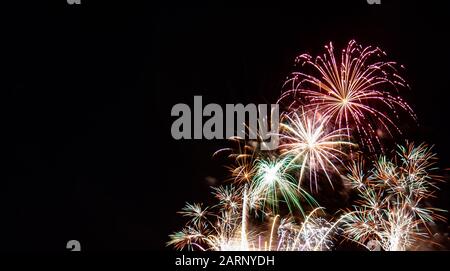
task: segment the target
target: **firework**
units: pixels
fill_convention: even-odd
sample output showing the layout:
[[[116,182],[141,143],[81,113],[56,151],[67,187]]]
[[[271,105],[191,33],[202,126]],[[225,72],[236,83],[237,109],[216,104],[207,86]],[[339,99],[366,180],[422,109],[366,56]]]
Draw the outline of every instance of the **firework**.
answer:
[[[308,113],[285,115],[286,121],[281,124],[280,147],[283,155],[293,156],[292,162],[300,163],[299,188],[307,170],[310,182],[310,185],[315,184],[317,191],[317,185],[318,173],[323,172],[331,185],[333,185],[328,172],[332,170],[339,173],[336,163],[343,164],[341,157],[347,156],[341,149],[346,146],[356,146],[345,139],[345,129],[327,131],[328,116],[320,116],[315,110],[313,114]]]
[[[319,207],[310,212],[310,213],[300,225],[297,225],[292,218],[284,219],[280,222],[280,226],[278,228],[278,238],[279,238],[277,250],[288,251],[298,251],[329,250],[333,247],[333,236],[337,229],[338,228],[333,228],[332,224],[323,218],[314,216],[318,210],[323,209]]]
[[[284,85],[288,88],[277,102],[287,104],[287,111],[283,113],[279,129],[276,134],[280,144],[277,149],[262,148],[262,139],[250,140],[235,137],[230,140],[235,146],[218,150],[213,156],[226,153],[228,176],[224,178],[226,185],[212,188],[217,204],[210,206],[188,203],[179,213],[188,220],[183,229],[170,235],[167,244],[178,250],[208,250],[307,251],[332,250],[340,237],[361,245],[370,250],[409,250],[431,240],[432,232],[430,228],[439,220],[444,221],[443,210],[429,206],[428,199],[435,197],[438,182],[443,180],[437,173],[437,157],[426,144],[415,145],[411,143],[401,146],[391,155],[387,155],[380,141],[384,130],[391,135],[402,132],[395,124],[403,110],[415,120],[415,115],[409,106],[397,93],[408,86],[398,73],[396,63],[383,60],[386,54],[378,48],[364,47],[350,41],[337,62],[332,44],[326,45],[326,54],[314,58],[306,54],[297,57],[302,69],[293,73]],[[340,181],[358,197],[350,208],[338,211],[333,217],[310,195],[311,191],[319,192],[318,182],[325,178],[335,190],[333,183]],[[369,166],[365,161],[368,156],[372,162]],[[305,182],[309,183],[309,189],[305,188]],[[362,145],[368,148],[355,149]]]
[[[202,205],[203,204],[199,204],[195,203],[195,204],[186,203],[186,206],[178,213],[186,217],[190,218],[190,223],[198,225],[200,225],[206,220],[206,216],[210,214],[208,211],[209,207],[204,208],[203,210]]]
[[[276,213],[278,203],[282,202],[300,205],[300,199],[306,196],[299,193],[294,178],[288,173],[293,170],[290,157],[258,159],[255,164],[257,170],[251,183],[236,187],[232,185],[214,188],[213,194],[219,203],[211,207],[204,207],[200,204],[187,204],[180,213],[188,219],[184,229],[169,236],[171,240],[167,243],[176,249],[201,250],[255,250],[304,251],[331,250],[335,245],[335,236],[342,231],[342,236],[371,250],[412,250],[416,244],[429,240],[431,233],[429,224],[445,218],[440,214],[443,210],[426,206],[423,202],[434,195],[435,181],[441,179],[434,175],[436,158],[429,147],[424,144],[417,146],[408,143],[405,147],[399,146],[393,157],[381,156],[373,164],[373,169],[367,170],[363,159],[359,159],[348,165],[346,179],[360,197],[352,209],[346,211],[336,220],[328,220],[318,215],[320,210],[325,214],[322,207],[318,207],[299,218],[292,215],[285,218]],[[252,198],[257,198],[263,202],[258,209],[252,207]],[[252,220],[260,210],[265,214],[258,223]],[[265,225],[269,225],[269,229],[265,231]]]
[[[248,144],[242,139],[237,137],[233,137],[228,140],[238,147],[233,147],[221,149],[217,151],[213,154],[213,157],[218,156],[222,153],[227,153],[227,158],[231,159],[231,164],[226,166],[226,167],[230,173],[230,177],[228,180],[232,182],[237,185],[243,185],[247,183],[250,183],[252,179],[256,172],[256,167],[255,169],[254,163],[256,152],[254,146]]]
[[[400,145],[394,159],[389,159],[385,156],[381,156],[374,164],[373,169],[364,174],[363,163],[355,163],[350,167],[347,178],[358,192],[361,199],[357,201],[358,205],[354,207],[354,211],[347,213],[343,219],[345,232],[349,239],[366,246],[369,241],[374,242],[384,250],[409,250],[417,240],[424,240],[428,237],[430,232],[428,225],[436,220],[445,220],[439,213],[444,210],[424,206],[423,201],[433,195],[431,188],[436,186],[432,183],[438,178],[431,174],[434,170],[435,156],[424,143],[416,147],[412,144],[407,144],[406,148]]]
[[[315,58],[308,54],[302,54],[295,61],[300,64],[301,71],[293,72],[291,77],[286,81],[285,85],[288,89],[283,93],[278,102],[287,103],[290,110],[297,110],[298,103],[307,110],[314,110],[318,108],[323,115],[328,116],[328,123],[338,129],[343,127],[350,128],[355,131],[363,145],[367,146],[374,152],[376,144],[382,147],[379,137],[382,128],[392,135],[392,131],[401,132],[394,120],[399,118],[398,109],[402,109],[414,119],[416,119],[415,114],[410,107],[397,93],[399,89],[408,87],[406,82],[398,73],[395,62],[382,60],[387,55],[380,48],[362,47],[352,40],[342,52],[340,59],[336,59],[334,48],[331,42],[326,48],[326,53]],[[347,136],[350,137],[350,129]]]
[[[316,204],[315,200],[304,190],[298,186],[294,177],[289,173],[295,165],[292,164],[292,158],[288,156],[277,160],[270,159],[268,160],[258,160],[256,164],[257,172],[252,182],[251,193],[258,198],[262,199],[263,204],[267,202],[276,211],[278,207],[279,198],[279,194],[281,194],[283,201],[286,202],[291,211],[293,207],[297,207],[303,214],[303,210],[301,206],[300,199],[304,198],[311,204]]]
[[[205,251],[205,249],[198,243],[202,243],[205,238],[205,236],[200,232],[196,229],[192,227],[187,227],[183,229],[183,230],[170,235],[169,234],[170,241],[166,244],[169,245],[173,245],[175,249],[182,250],[183,250],[186,246],[188,250],[193,250],[194,248],[195,247],[203,251]]]
[[[213,195],[219,200],[219,204],[218,205],[221,209],[234,213],[238,212],[241,207],[241,193],[240,188],[235,186],[229,185],[230,186],[226,186],[214,187],[213,190],[214,190]]]

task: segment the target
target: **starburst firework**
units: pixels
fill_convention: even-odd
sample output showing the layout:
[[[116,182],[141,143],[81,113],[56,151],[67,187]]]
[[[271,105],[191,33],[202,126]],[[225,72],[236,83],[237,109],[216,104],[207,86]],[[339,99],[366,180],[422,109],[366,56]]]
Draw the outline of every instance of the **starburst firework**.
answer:
[[[286,90],[279,99],[278,103],[287,103],[290,111],[298,110],[298,103],[307,110],[314,110],[319,109],[322,114],[329,117],[329,125],[339,128],[349,128],[348,133],[349,138],[351,131],[355,131],[362,144],[368,147],[371,151],[375,151],[376,144],[382,147],[379,136],[382,130],[392,135],[392,130],[401,133],[395,119],[399,118],[399,108],[407,113],[415,120],[416,116],[410,107],[398,94],[399,89],[408,87],[404,79],[400,76],[395,62],[384,60],[386,53],[379,48],[367,47],[362,47],[352,40],[342,52],[341,57],[337,59],[331,42],[325,47],[326,53],[315,58],[308,54],[302,54],[296,60],[301,70],[293,72],[291,77],[285,83]]]
[[[317,184],[318,174],[322,172],[326,177],[332,186],[333,185],[329,173],[330,170],[339,173],[338,165],[343,163],[342,158],[347,155],[342,151],[344,147],[354,146],[356,145],[346,140],[344,131],[346,129],[327,131],[328,117],[319,115],[316,110],[312,113],[308,113],[285,115],[286,122],[281,123],[280,142],[281,140],[280,148],[283,155],[293,156],[292,162],[296,162],[300,165],[299,184],[299,188],[306,172],[308,172],[308,176],[311,186],[314,182],[317,190]]]

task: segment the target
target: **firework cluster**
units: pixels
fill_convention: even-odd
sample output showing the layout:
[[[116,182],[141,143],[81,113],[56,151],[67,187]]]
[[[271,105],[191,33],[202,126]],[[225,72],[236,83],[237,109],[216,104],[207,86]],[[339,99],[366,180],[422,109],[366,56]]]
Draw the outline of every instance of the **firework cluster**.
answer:
[[[214,156],[225,156],[228,160],[229,179],[221,186],[213,188],[215,205],[187,204],[179,213],[188,220],[182,231],[171,234],[168,244],[177,249],[202,250],[272,250],[291,251],[331,250],[346,240],[371,250],[415,250],[419,241],[427,241],[432,234],[432,227],[437,220],[445,220],[441,210],[430,206],[429,199],[435,197],[438,182],[443,180],[438,176],[435,156],[427,145],[409,143],[398,145],[395,150],[387,151],[384,142],[400,138],[403,132],[396,124],[403,116],[415,121],[417,116],[399,94],[409,86],[399,74],[396,63],[384,60],[386,54],[378,48],[363,47],[351,40],[340,56],[336,56],[332,44],[325,46],[326,53],[316,57],[306,54],[298,56],[296,70],[287,79],[278,102],[283,108],[278,135],[281,141],[277,150],[264,151],[259,147],[262,142],[231,138],[231,147],[219,150]],[[326,197],[337,197],[343,189],[355,199],[348,202],[352,207],[330,214],[318,201],[325,186],[329,186],[334,192]]]

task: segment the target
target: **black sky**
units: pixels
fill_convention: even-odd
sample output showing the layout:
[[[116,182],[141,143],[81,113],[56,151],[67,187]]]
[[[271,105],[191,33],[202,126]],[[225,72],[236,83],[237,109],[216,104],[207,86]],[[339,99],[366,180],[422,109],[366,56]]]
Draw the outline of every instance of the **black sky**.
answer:
[[[226,144],[220,141],[174,141],[170,134],[172,106],[180,102],[192,104],[194,95],[202,95],[205,103],[270,103],[276,101],[283,81],[292,69],[294,58],[302,52],[320,53],[325,43],[332,41],[340,48],[352,38],[365,45],[378,45],[393,59],[406,66],[405,76],[413,88],[404,95],[419,116],[419,128],[408,127],[404,138],[434,144],[443,168],[450,167],[449,95],[450,55],[448,48],[448,5],[441,1],[402,1],[392,4],[383,2],[380,6],[368,6],[364,0],[346,1],[317,1],[275,4],[194,6],[175,4],[131,4],[126,1],[115,2],[82,0],[82,6],[69,6],[63,1],[36,1],[2,9],[8,16],[2,16],[3,50],[1,64],[4,68],[2,86],[4,147],[2,153],[5,159],[0,191],[0,250],[64,250],[69,239],[79,239],[86,250],[139,250],[164,249],[167,235],[181,226],[183,221],[175,214],[187,201],[203,201],[210,197],[206,176],[218,177],[222,165],[211,158],[212,153]],[[443,184],[441,207],[448,209],[449,186]]]

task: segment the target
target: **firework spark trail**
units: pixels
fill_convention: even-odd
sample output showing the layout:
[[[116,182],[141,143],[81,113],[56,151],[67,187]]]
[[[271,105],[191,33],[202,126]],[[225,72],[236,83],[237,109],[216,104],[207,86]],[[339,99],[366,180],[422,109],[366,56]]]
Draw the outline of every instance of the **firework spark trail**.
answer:
[[[329,117],[329,124],[339,129],[343,127],[350,128],[356,131],[362,144],[368,146],[370,151],[375,151],[375,143],[382,147],[376,128],[381,126],[392,136],[392,128],[401,135],[401,131],[390,116],[394,116],[398,119],[397,108],[401,108],[416,121],[416,116],[411,108],[397,93],[399,89],[408,87],[405,81],[398,73],[395,62],[381,60],[387,54],[380,49],[369,46],[364,48],[352,40],[342,52],[340,62],[337,61],[332,43],[325,47],[326,53],[315,58],[308,54],[302,54],[295,61],[300,64],[301,70],[293,73],[291,77],[284,83],[288,89],[279,98],[278,103],[287,102],[290,111],[297,111],[296,105],[299,101],[301,106],[309,110],[319,109],[322,114]],[[347,135],[350,139],[350,129]]]
[[[248,250],[247,229],[247,214],[248,210],[247,205],[248,207],[247,200],[248,202],[247,190],[247,186],[244,187],[243,198],[242,217],[241,236],[241,250]]]

